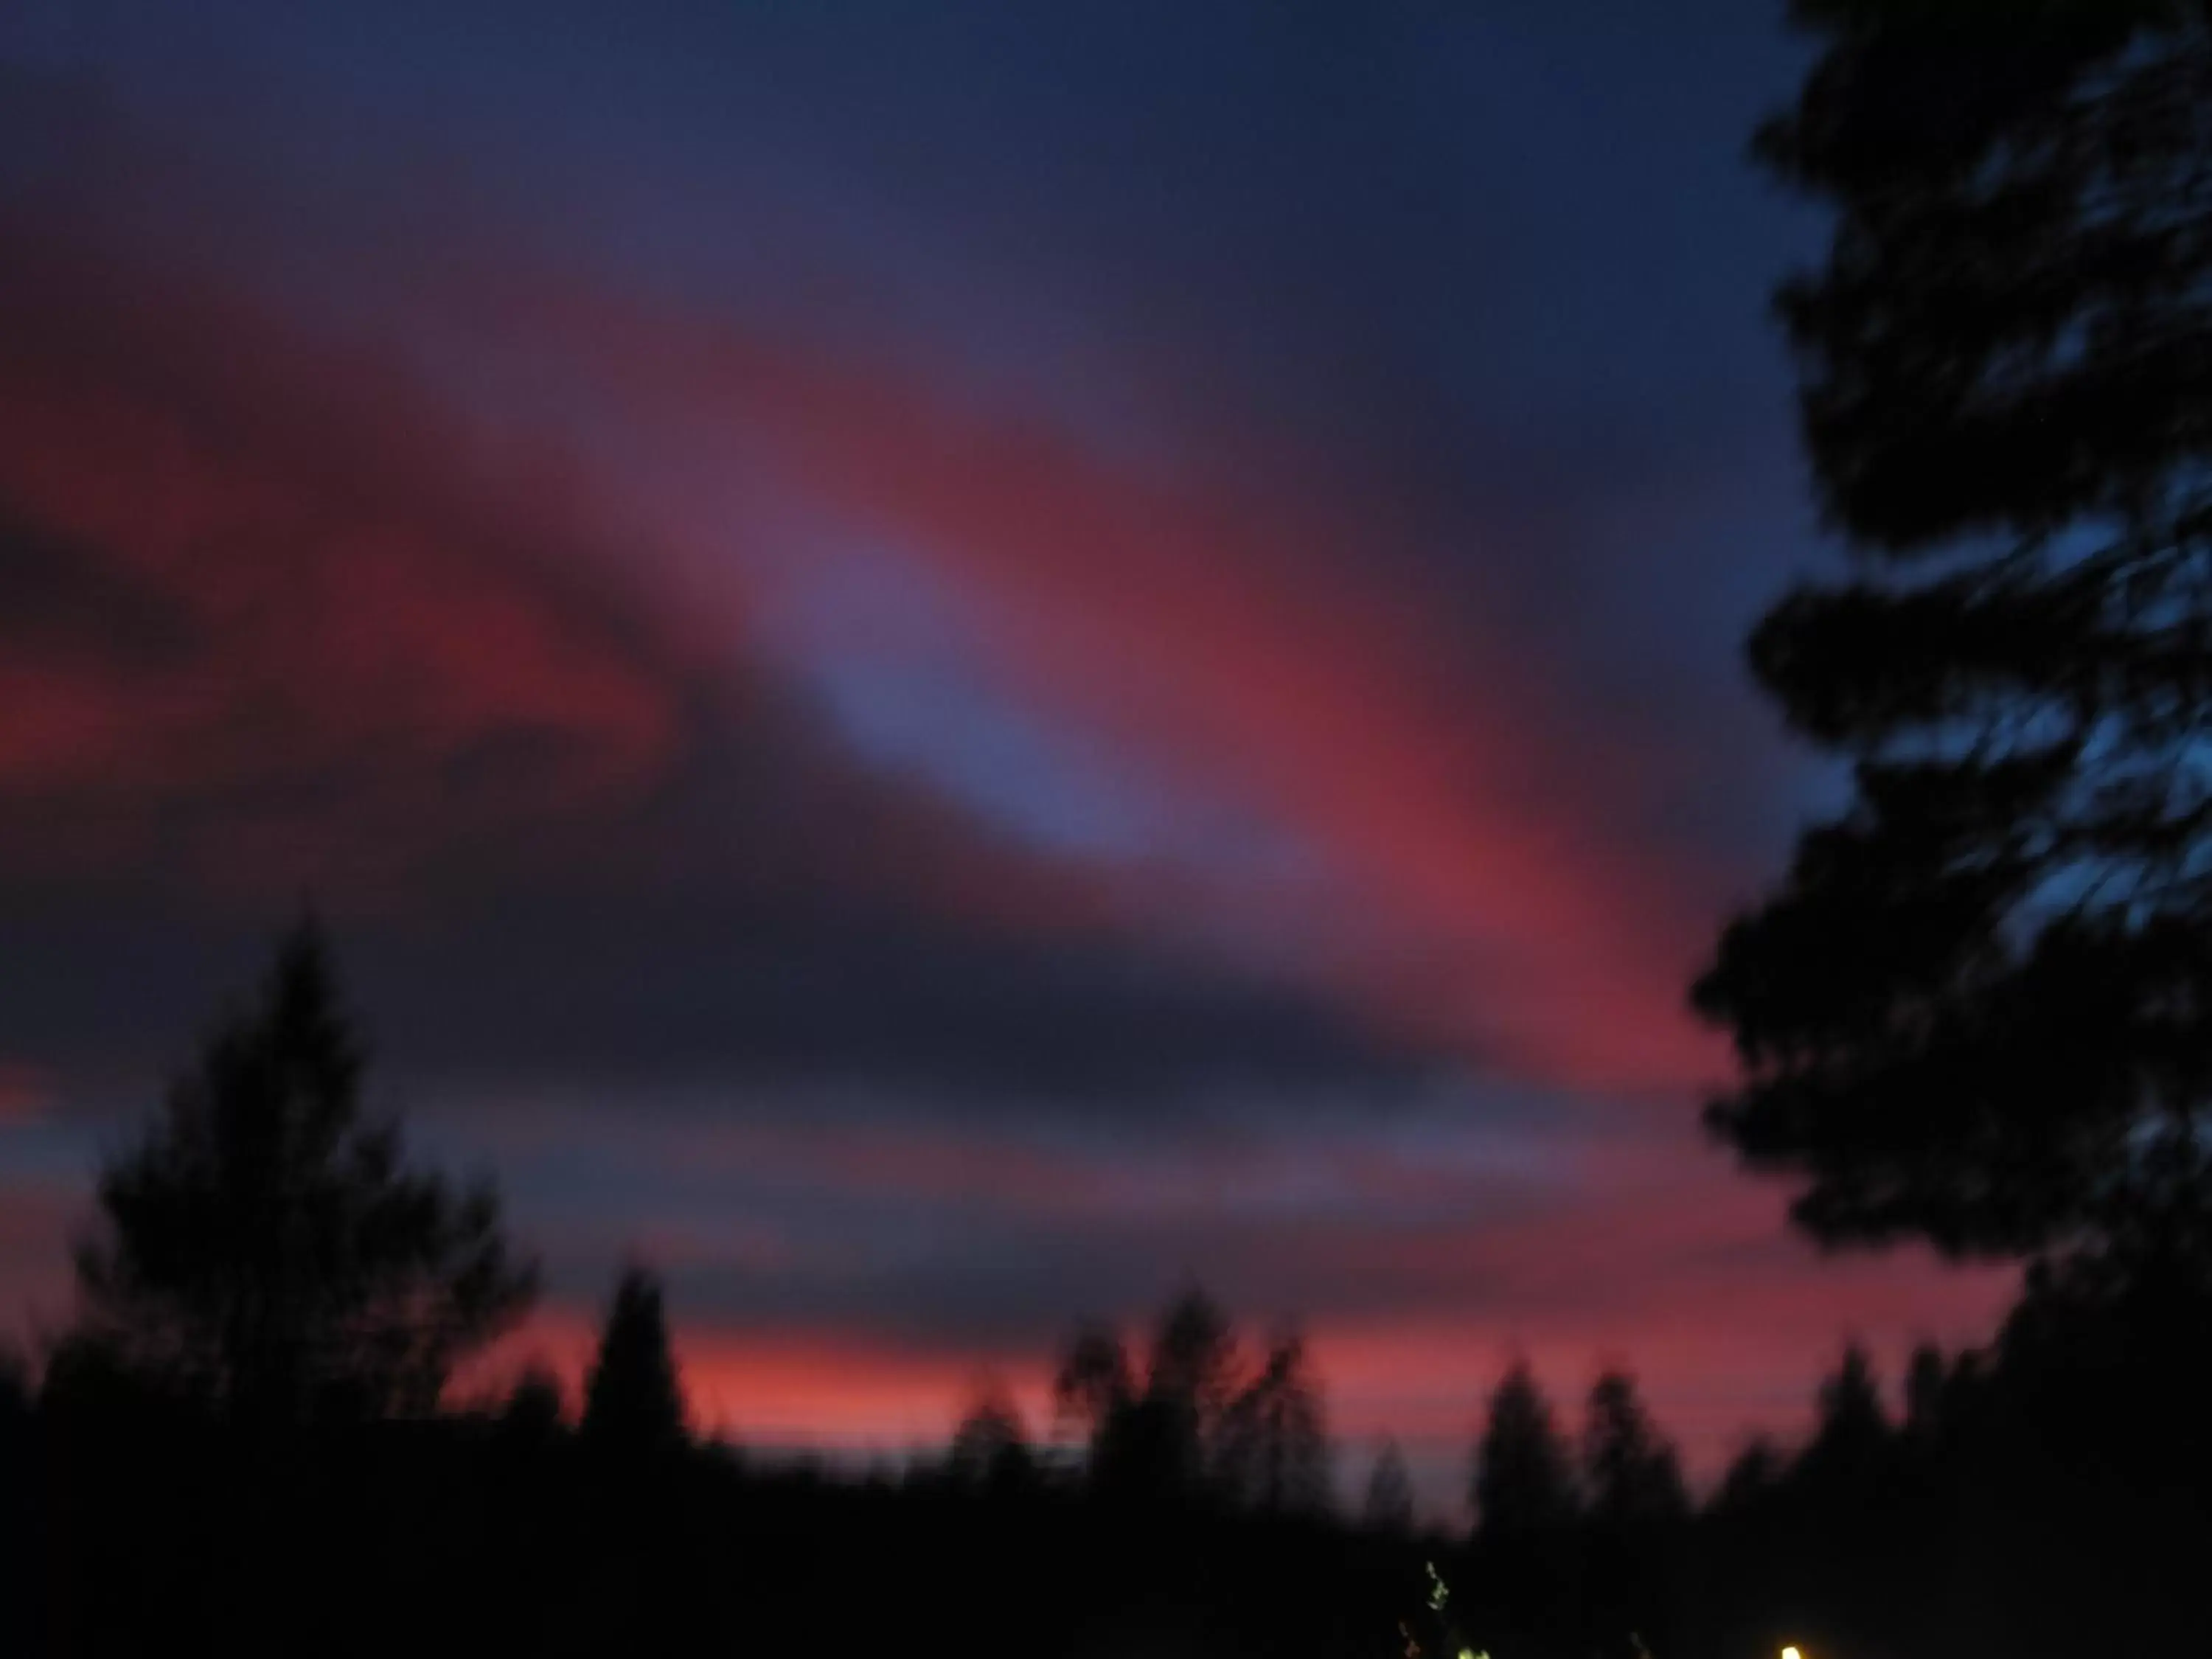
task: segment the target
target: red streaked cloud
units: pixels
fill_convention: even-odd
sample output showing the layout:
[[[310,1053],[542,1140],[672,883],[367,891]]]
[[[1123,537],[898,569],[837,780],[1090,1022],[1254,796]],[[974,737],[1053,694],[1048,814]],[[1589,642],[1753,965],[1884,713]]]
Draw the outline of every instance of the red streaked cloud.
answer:
[[[1363,535],[1386,534],[1394,511],[1333,501],[1326,488],[1267,502],[1206,482],[1206,445],[1174,479],[1115,460],[1064,427],[1012,412],[986,413],[957,386],[909,363],[858,364],[726,323],[527,277],[471,311],[520,349],[568,359],[600,395],[692,458],[770,456],[779,487],[848,532],[913,551],[977,597],[996,623],[979,641],[1007,691],[1126,743],[1194,787],[1233,790],[1324,855],[1323,884],[1255,901],[1302,908],[1297,926],[1262,923],[1234,880],[1211,896],[1218,923],[1238,937],[1263,927],[1308,975],[1348,986],[1377,1019],[1547,1078],[1610,1085],[1680,1083],[1709,1075],[1717,1052],[1680,1014],[1679,993],[1702,929],[1711,873],[1650,864],[1631,851],[1638,794],[1668,781],[1663,756],[1610,751],[1603,733],[1574,725],[1562,695],[1513,653],[1506,619],[1477,637],[1440,630],[1387,587],[1362,582]]]
[[[16,605],[0,723],[0,792],[50,811],[66,805],[158,845],[165,814],[228,802],[221,836],[188,852],[204,880],[295,885],[335,871],[402,869],[435,844],[639,796],[672,764],[684,687],[642,653],[605,598],[532,566],[582,532],[587,506],[555,475],[520,469],[374,365],[155,270],[89,264],[36,239],[6,255],[9,325],[0,351],[0,506],[36,569],[6,573],[35,590]],[[12,851],[70,860],[67,845]]]
[[[1668,780],[1662,757],[1616,753],[1511,647],[1510,622],[1447,629],[1363,571],[1400,508],[1336,501],[1324,484],[1266,501],[1209,477],[1205,441],[1174,477],[1114,458],[1065,426],[978,405],[949,377],[888,360],[862,368],[825,348],[534,276],[447,295],[496,352],[522,353],[640,448],[774,483],[785,506],[918,556],[982,603],[984,671],[1014,696],[1127,747],[1171,782],[1235,800],[1319,855],[1316,871],[1287,881],[1224,870],[1096,870],[1086,880],[1030,883],[1048,908],[1019,904],[961,848],[909,834],[902,880],[1006,927],[1120,925],[1174,933],[1341,994],[1376,1028],[1528,1076],[1589,1086],[1675,1086],[1711,1074],[1717,1050],[1680,1012],[1678,990],[1700,939],[1711,875],[1635,857],[1633,816]],[[747,522],[690,523],[616,462],[575,460],[570,437],[458,410],[348,350],[200,289],[123,313],[112,272],[45,260],[28,267],[41,325],[0,365],[0,490],[43,529],[112,559],[208,649],[124,672],[61,656],[12,666],[17,696],[40,713],[0,739],[0,781],[49,797],[243,798],[204,878],[298,886],[335,867],[385,876],[454,842],[641,805],[678,764],[705,653],[695,580],[655,599],[654,570],[697,572],[721,538],[725,623],[744,641]],[[348,844],[325,846],[331,788],[349,792]]]
[[[571,885],[787,883],[795,872],[859,896],[953,909],[990,927],[1091,926],[1103,913],[1084,879],[1000,842],[900,781],[868,778],[765,685],[744,628],[743,586],[724,583],[710,615],[653,584],[652,507],[544,431],[477,418],[374,346],[287,318],[202,270],[16,214],[0,253],[0,796],[15,805],[5,838],[15,869],[135,878],[167,860],[188,884],[249,896],[313,890],[343,908],[368,894],[414,902],[441,866],[535,868]],[[729,823],[728,782],[700,769],[762,773],[742,823]]]
[[[912,777],[870,772],[763,657],[748,630],[743,562],[732,562],[710,606],[672,574],[697,546],[670,532],[615,441],[587,459],[546,422],[469,407],[465,365],[416,374],[372,331],[311,325],[191,260],[104,240],[1,205],[0,276],[0,846],[18,903],[51,916],[67,949],[64,893],[147,917],[265,915],[307,893],[420,963],[404,989],[423,1024],[471,1038],[448,1009],[464,999],[532,1050],[489,1065],[785,1066],[1061,1093],[1134,1075],[1169,1093],[1214,1074],[1316,1066],[1326,1077],[1386,1082],[1407,1063],[1322,998],[1148,934],[1103,873],[1029,847]],[[437,1058],[482,1076],[483,1051]]]

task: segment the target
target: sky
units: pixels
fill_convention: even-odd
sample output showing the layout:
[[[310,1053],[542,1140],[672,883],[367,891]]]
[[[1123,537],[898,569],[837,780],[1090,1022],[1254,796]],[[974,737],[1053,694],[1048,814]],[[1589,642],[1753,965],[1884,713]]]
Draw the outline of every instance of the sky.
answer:
[[[1739,1173],[1696,1122],[1730,1057],[1683,1000],[1721,921],[1759,891],[1836,781],[1784,738],[1741,671],[1740,639],[1765,602],[1836,560],[1812,517],[1767,292],[1823,228],[1746,165],[1747,137],[1804,66],[1771,0],[994,4],[22,0],[0,12],[0,1307],[30,1336],[68,1316],[67,1246],[101,1154],[128,1137],[304,902],[325,919],[375,1057],[369,1092],[427,1160],[495,1172],[547,1277],[544,1310],[514,1346],[574,1366],[623,1260],[661,1268],[696,1410],[742,1440],[890,1455],[944,1435],[980,1376],[1007,1377],[1043,1430],[1051,1353],[1083,1317],[1141,1323],[1182,1285],[1205,1285],[1254,1333],[1300,1321],[1325,1376],[1349,1483],[1384,1432],[1406,1444],[1432,1509],[1452,1512],[1486,1392],[1517,1356],[1569,1407],[1602,1364],[1627,1363],[1704,1477],[1753,1429],[1790,1434],[1849,1337],[1897,1367],[1909,1343],[1985,1336],[2008,1285],[1915,1255],[1822,1256],[1784,1228],[1787,1188]]]

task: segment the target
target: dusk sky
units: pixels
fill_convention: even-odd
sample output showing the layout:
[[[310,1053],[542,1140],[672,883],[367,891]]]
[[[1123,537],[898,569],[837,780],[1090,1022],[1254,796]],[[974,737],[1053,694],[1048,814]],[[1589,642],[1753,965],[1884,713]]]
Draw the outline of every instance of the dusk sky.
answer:
[[[1823,562],[1765,292],[1822,229],[1745,163],[1747,134],[1802,67],[1774,0],[1010,4],[530,0],[17,0],[0,9],[0,1315],[28,1334],[68,1311],[67,1243],[101,1151],[125,1136],[306,898],[324,915],[376,1056],[371,1093],[441,1164],[496,1170],[549,1295],[519,1346],[572,1363],[625,1255],[661,1266],[696,1407],[742,1439],[894,1453],[944,1435],[981,1372],[1011,1377],[1041,1428],[1052,1350],[1084,1315],[1139,1320],[1194,1279],[1255,1328],[1296,1315],[1311,1333],[1350,1482],[1389,1431],[1449,1511],[1487,1389],[1516,1353],[1570,1401],[1604,1361],[1626,1360],[1704,1477],[1754,1427],[1790,1432],[1850,1334],[1895,1368],[1910,1341],[1984,1336],[2010,1282],[1908,1253],[1822,1259],[1696,1122],[1729,1056],[1683,1001],[1718,923],[1779,869],[1795,825],[1834,787],[1752,691],[1739,641],[1765,601]]]

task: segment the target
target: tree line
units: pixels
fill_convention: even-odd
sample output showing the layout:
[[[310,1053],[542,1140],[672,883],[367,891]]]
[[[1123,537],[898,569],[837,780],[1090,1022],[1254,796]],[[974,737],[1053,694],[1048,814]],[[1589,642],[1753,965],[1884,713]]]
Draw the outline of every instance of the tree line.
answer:
[[[1853,1347],[1820,1390],[1815,1431],[1794,1450],[1754,1442],[1701,1504],[1626,1369],[1601,1372],[1571,1435],[1525,1364],[1498,1383],[1468,1466],[1469,1530],[1419,1518],[1403,1456],[1385,1446],[1356,1510],[1338,1504],[1323,1384],[1294,1325],[1252,1340],[1198,1287],[1172,1298],[1139,1347],[1104,1322],[1077,1325],[1057,1358],[1051,1392],[1054,1437],[1082,1445],[1072,1465],[1045,1455],[1003,1387],[983,1388],[938,1459],[863,1483],[766,1465],[692,1431],[659,1281],[642,1263],[621,1273],[574,1412],[557,1377],[532,1366],[498,1399],[455,1401],[455,1369],[514,1330],[538,1289],[535,1264],[507,1237],[492,1183],[457,1184],[409,1162],[398,1126],[362,1110],[363,1055],[319,933],[305,925],[284,941],[258,998],[222,1021],[137,1141],[111,1157],[76,1255],[80,1310],[34,1377],[19,1365],[0,1388],[0,1469],[6,1473],[13,1571],[52,1576],[9,1606],[58,1652],[143,1651],[149,1606],[169,1629],[246,1651],[285,1650],[253,1610],[298,1603],[239,1565],[243,1539],[326,1597],[364,1595],[378,1573],[432,1583],[406,1632],[368,1620],[364,1653],[403,1635],[418,1649],[520,1613],[516,1583],[550,1559],[582,1575],[550,1645],[631,1613],[605,1577],[651,1580],[670,1641],[805,1624],[794,1592],[864,1540],[897,1554],[893,1602],[981,1647],[975,1598],[1011,1597],[1006,1651],[1070,1651],[1123,1615],[1204,1623],[1218,1647],[1273,1631],[1274,1651],[1487,1650],[1531,1655],[1757,1653],[1789,1640],[1814,1653],[2067,1652],[2163,1640],[2188,1609],[2189,1564],[2211,1538],[2211,1237],[2183,1237],[2166,1211],[2035,1268],[1998,1339],[1965,1353],[1916,1352],[1893,1414],[1865,1352]],[[732,1533],[781,1572],[724,1564],[716,1599],[665,1573]],[[1057,1635],[1039,1633],[1035,1596],[1068,1600]],[[1030,1595],[1009,1590],[1006,1562],[1029,1559]],[[479,1514],[477,1530],[449,1536],[445,1509]],[[196,1485],[228,1494],[204,1510],[178,1500]],[[1197,1580],[1180,1550],[1230,1567]],[[300,1536],[332,1540],[331,1553],[299,1561]]]

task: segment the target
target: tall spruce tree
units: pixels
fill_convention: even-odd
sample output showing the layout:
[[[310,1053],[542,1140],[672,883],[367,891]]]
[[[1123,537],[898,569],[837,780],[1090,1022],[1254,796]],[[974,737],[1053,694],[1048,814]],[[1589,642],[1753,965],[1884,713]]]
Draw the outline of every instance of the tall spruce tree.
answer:
[[[1801,1177],[1795,1219],[1826,1243],[1923,1237],[1952,1254],[2021,1254],[2107,1236],[2118,1218],[2201,1210],[2207,1194],[2206,1106],[2212,1098],[2212,9],[2201,0],[2047,0],[2016,5],[1801,0],[1795,12],[1821,48],[1794,106],[1764,128],[1756,151],[1784,182],[1834,210],[1826,261],[1782,285],[1778,308],[1800,363],[1802,429],[1821,507],[1853,558],[1849,574],[1785,596],[1752,635],[1750,665],[1796,732],[1850,763],[1854,795],[1843,813],[1806,831],[1781,885],[1728,927],[1692,1000],[1735,1037],[1741,1081],[1709,1109],[1709,1123],[1753,1166]]]

